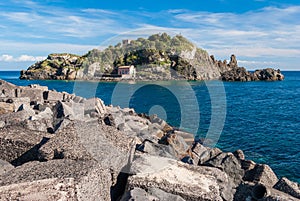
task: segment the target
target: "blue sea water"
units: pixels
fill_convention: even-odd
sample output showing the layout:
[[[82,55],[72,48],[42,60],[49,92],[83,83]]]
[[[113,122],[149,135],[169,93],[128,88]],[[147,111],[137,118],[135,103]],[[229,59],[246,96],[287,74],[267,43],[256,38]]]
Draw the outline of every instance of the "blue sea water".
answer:
[[[300,88],[300,72],[284,72],[286,80],[279,82],[221,82],[217,81],[203,82],[182,82],[178,81],[158,82],[119,83],[115,82],[81,82],[68,81],[18,80],[19,72],[0,72],[0,78],[18,85],[38,84],[47,86],[58,91],[64,91],[85,97],[96,96],[100,98],[107,104],[115,104],[132,107],[138,112],[145,113],[157,113],[172,125],[181,129],[193,132],[200,138],[206,137],[209,130],[222,132],[216,146],[225,151],[234,151],[241,148],[245,153],[246,158],[261,163],[269,164],[279,177],[283,176],[300,183]],[[225,124],[220,126],[213,126],[221,122]]]

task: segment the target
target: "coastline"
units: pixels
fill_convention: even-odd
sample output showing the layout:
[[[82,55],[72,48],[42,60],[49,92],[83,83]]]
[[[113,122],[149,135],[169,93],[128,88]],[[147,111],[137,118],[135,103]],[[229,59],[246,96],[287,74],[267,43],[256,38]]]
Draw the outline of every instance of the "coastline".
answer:
[[[115,186],[113,197],[123,197],[135,195],[140,191],[157,196],[157,191],[162,191],[164,196],[177,197],[178,199],[239,200],[257,196],[257,190],[265,189],[262,200],[276,200],[278,195],[284,200],[298,200],[285,193],[294,194],[285,190],[284,186],[291,186],[297,191],[286,178],[279,179],[268,165],[257,164],[246,159],[241,149],[233,153],[223,152],[216,148],[205,147],[200,142],[193,142],[192,146],[187,145],[181,134],[157,116],[149,116],[135,113],[134,109],[105,106],[101,99],[86,99],[70,94],[51,91],[44,87],[33,85],[29,87],[18,87],[7,82],[1,81],[0,88],[5,91],[2,103],[6,109],[0,117],[1,125],[1,139],[11,139],[17,146],[4,142],[3,153],[10,153],[11,159],[2,154],[1,159],[17,165],[17,169],[8,164],[9,170],[0,175],[1,179],[0,185],[1,197],[13,196],[18,192],[22,195],[29,195],[34,192],[42,195],[59,193],[57,191],[41,190],[37,192],[33,189],[38,185],[35,181],[43,181],[46,186],[50,187],[57,184],[68,185],[64,178],[69,177],[74,178],[73,182],[80,186],[92,187],[90,183],[80,179],[86,176],[92,181],[100,180],[104,190]],[[106,190],[100,192],[95,189],[86,195],[91,201],[93,196],[107,200],[113,199]],[[67,164],[59,167],[62,175],[56,178],[56,170],[51,174],[48,169],[61,163]],[[129,173],[127,180],[123,180],[127,185],[118,183],[116,176],[122,173]],[[32,187],[31,191],[16,191],[14,186],[21,186],[28,181],[27,186]],[[83,194],[84,189],[78,189],[70,184],[65,192],[70,193],[72,189]],[[207,191],[200,187],[204,184],[213,185],[215,190]],[[88,166],[94,168],[88,170],[88,175],[75,167],[87,168]],[[116,189],[119,184],[126,193],[120,195]],[[189,175],[190,182],[181,179],[180,174]],[[172,169],[172,174],[163,170],[167,166]],[[69,174],[68,171],[79,171],[79,175]],[[109,167],[115,176],[109,179]],[[165,184],[172,186],[173,190],[166,188]],[[23,154],[29,151],[31,153],[30,157]],[[149,191],[150,185],[157,190]],[[18,143],[26,145],[25,147],[18,147]],[[180,186],[185,188],[184,192],[180,191]],[[101,136],[96,130],[102,129]],[[212,174],[219,180],[211,179]],[[150,177],[151,174],[156,174],[156,178]],[[39,144],[38,149],[31,149]],[[162,165],[157,169],[157,162]],[[14,180],[8,175],[15,175]],[[24,171],[32,173],[23,175]],[[158,172],[149,174],[146,171]],[[95,151],[90,146],[97,147]],[[107,153],[107,156],[103,155],[98,153]],[[125,166],[129,171],[123,171]],[[194,193],[193,188],[199,189]],[[35,138],[28,138],[29,134]],[[163,179],[163,184],[158,180]],[[49,140],[43,141],[45,137]],[[44,161],[38,163],[33,161]],[[96,167],[93,161],[96,160]],[[86,165],[80,161],[85,161]],[[39,174],[40,170],[44,174]],[[93,180],[92,175],[96,176]],[[276,190],[282,190],[284,193]]]

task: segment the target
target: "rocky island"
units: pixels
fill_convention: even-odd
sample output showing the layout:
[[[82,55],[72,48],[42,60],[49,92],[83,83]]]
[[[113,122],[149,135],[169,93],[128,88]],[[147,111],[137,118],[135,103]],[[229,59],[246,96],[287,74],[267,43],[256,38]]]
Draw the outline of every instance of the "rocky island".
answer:
[[[237,150],[232,153],[213,148],[203,146],[199,140],[189,144],[189,139],[193,139],[193,135],[177,130],[155,115],[138,114],[132,109],[104,105],[102,100],[98,98],[87,99],[71,94],[50,90],[46,87],[35,85],[22,87],[0,80],[0,200],[21,200],[25,201],[42,200],[80,200],[127,201],[161,200],[194,201],[198,200],[215,201],[230,201],[258,200],[273,201],[295,201],[300,199],[300,185],[285,178],[278,178],[269,166],[265,164],[258,164],[245,158],[242,150]]]
[[[280,71],[269,68],[255,71],[254,73],[249,72],[243,67],[239,67],[235,55],[231,55],[230,62],[217,60],[206,51],[196,46],[181,35],[177,35],[172,37],[165,33],[152,35],[147,38],[139,38],[136,40],[124,40],[116,45],[108,47],[102,51],[98,49],[94,49],[82,56],[67,53],[59,54],[50,54],[45,60],[35,63],[26,70],[21,71],[20,79],[75,80],[110,80],[117,81],[121,79],[150,80],[210,80],[237,81],[254,81],[263,80],[272,81],[283,80],[284,76]],[[132,66],[134,71],[128,70]]]

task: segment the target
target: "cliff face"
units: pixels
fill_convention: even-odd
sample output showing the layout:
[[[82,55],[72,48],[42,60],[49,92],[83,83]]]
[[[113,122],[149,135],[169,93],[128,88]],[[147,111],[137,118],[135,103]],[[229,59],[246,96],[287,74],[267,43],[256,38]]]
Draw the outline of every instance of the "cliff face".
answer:
[[[102,51],[95,49],[82,56],[67,54],[50,54],[46,60],[38,62],[31,66],[25,71],[21,71],[20,79],[46,79],[69,80],[100,80],[116,74],[119,66],[128,65],[134,65],[136,68],[136,80],[164,80],[173,79],[196,80],[205,80],[220,79],[228,81],[240,81],[261,80],[261,78],[269,77],[274,80],[281,80],[282,76],[277,77],[276,71],[269,72],[275,76],[261,75],[261,71],[252,76],[248,77],[249,72],[244,69],[238,67],[236,56],[232,55],[228,64],[226,60],[220,61],[215,60],[214,56],[209,56],[205,50],[198,48],[185,38],[180,35],[172,37],[164,33],[150,36],[148,39],[140,38],[136,40],[119,43],[114,46],[110,46]],[[242,75],[239,71],[245,72],[247,76],[240,79],[234,78]]]

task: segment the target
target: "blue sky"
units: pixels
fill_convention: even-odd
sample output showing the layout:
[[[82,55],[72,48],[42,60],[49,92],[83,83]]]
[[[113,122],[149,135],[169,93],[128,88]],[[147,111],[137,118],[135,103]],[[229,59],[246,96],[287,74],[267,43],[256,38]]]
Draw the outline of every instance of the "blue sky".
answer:
[[[275,1],[259,0],[211,0],[207,1],[175,0],[167,0],[163,1],[151,0],[140,1],[136,0],[125,1],[89,0],[64,1],[60,0],[8,0],[0,3],[0,70],[16,70],[25,69],[30,65],[52,53],[59,53],[66,52],[78,54],[83,54],[93,48],[101,48],[110,44],[114,45],[123,38],[136,38],[142,36],[146,37],[151,34],[159,32],[166,32],[172,34],[181,34],[193,41],[198,46],[205,49],[219,60],[229,59],[231,54],[235,54],[238,59],[239,65],[251,69],[270,67],[279,68],[287,70],[299,70],[300,56],[300,2],[295,0],[279,0]]]

